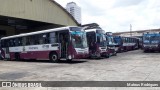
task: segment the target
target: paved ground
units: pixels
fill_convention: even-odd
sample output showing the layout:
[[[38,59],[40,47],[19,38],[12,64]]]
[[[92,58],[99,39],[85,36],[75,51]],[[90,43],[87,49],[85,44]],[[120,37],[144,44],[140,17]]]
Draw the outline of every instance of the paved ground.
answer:
[[[66,63],[68,62],[63,61],[59,63],[51,63],[48,61],[38,60],[40,61],[1,61],[0,59],[0,81],[12,80],[25,81],[160,81],[160,53],[144,53],[140,50],[135,50],[137,51],[132,51],[118,54],[117,56],[114,56],[108,59],[94,60],[80,60],[76,61],[76,60],[71,63]],[[126,88],[107,88],[110,90],[123,90]],[[41,90],[53,90],[51,89],[56,90],[56,88],[41,88]],[[102,90],[106,90],[106,88],[93,88],[91,89],[94,90],[98,90],[96,89]],[[157,88],[145,88],[148,90],[160,90]],[[68,88],[68,90],[75,90],[75,88]],[[79,88],[82,89],[90,89],[92,88]],[[61,90],[66,90],[66,88],[61,88]],[[139,88],[135,89],[133,90],[137,90],[137,89],[142,90]],[[4,87],[2,90],[6,90]],[[28,88],[23,89],[28,90]],[[34,88],[30,89],[34,90]],[[17,89],[20,90],[22,89]]]

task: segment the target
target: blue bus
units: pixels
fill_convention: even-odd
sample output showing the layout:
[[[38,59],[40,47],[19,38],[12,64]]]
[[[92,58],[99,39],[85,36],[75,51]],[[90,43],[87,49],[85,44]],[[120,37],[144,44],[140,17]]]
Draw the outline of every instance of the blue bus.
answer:
[[[144,52],[153,51],[160,51],[160,33],[146,33],[144,34],[143,35],[143,50]]]

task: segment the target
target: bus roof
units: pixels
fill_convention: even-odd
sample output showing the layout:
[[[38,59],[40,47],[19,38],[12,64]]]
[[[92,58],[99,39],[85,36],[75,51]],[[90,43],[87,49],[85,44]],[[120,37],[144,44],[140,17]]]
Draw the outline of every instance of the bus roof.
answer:
[[[65,29],[69,29],[71,27],[78,27],[76,26],[66,26],[68,27],[64,27],[51,29],[39,31],[28,33],[24,33],[17,35],[10,36],[1,38],[3,41],[3,39],[7,39],[19,37],[27,36],[39,34],[52,32],[55,31],[60,31]]]
[[[98,30],[103,30],[99,28],[95,28],[93,29],[85,29],[85,32],[96,32]]]
[[[151,33],[153,34],[149,33],[147,34],[142,35],[145,36],[160,36],[160,34],[158,33]]]

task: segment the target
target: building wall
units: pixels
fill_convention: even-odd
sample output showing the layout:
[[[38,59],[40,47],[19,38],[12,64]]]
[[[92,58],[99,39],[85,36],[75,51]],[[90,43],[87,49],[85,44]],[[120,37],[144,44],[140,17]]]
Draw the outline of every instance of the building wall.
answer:
[[[155,33],[160,32],[160,29],[152,29],[150,30],[146,30],[132,31],[131,33],[129,32],[123,32],[117,33],[113,33],[113,35],[123,36],[127,37],[134,36],[142,36],[144,34],[142,33],[148,32]]]
[[[62,25],[68,26],[66,25],[73,26],[77,26],[77,23],[73,20],[71,16],[68,15],[70,14],[68,14],[61,8],[51,0],[0,0],[0,15],[2,16],[6,16],[20,18],[31,20],[43,22],[52,23]]]

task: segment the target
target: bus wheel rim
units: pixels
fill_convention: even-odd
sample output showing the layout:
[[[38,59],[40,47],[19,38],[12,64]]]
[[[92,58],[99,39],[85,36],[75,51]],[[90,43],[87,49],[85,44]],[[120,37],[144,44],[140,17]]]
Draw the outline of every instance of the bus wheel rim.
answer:
[[[52,60],[55,60],[53,61],[57,60],[57,56],[56,55],[52,55]]]

